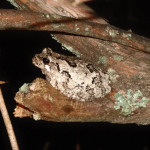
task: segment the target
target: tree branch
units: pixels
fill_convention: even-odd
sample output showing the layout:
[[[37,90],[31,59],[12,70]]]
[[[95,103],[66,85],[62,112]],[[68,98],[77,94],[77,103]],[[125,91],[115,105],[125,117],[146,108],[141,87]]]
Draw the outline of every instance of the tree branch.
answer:
[[[67,97],[51,86],[48,82],[43,79],[37,78],[37,79],[32,82],[32,83],[27,85],[18,92],[17,93],[15,97],[16,102],[26,107],[22,108],[23,109],[27,110],[30,112],[28,116],[32,118],[33,115],[33,119],[38,120],[42,120],[60,122],[102,122],[102,121],[114,123],[130,123],[145,124],[149,124],[150,122],[150,113],[149,108],[150,110],[150,105],[149,105],[145,108],[140,107],[135,111],[133,115],[129,115],[127,116],[123,114],[121,114],[119,110],[114,109],[114,103],[115,101],[114,92],[112,92],[108,95],[106,97],[95,100],[91,102],[92,101],[86,102],[82,102],[75,100],[73,100]],[[17,111],[21,108],[19,107],[15,108],[14,116],[25,117]],[[32,112],[32,116],[31,115],[31,111]]]
[[[149,65],[150,59],[149,55],[150,49],[150,40],[146,38],[136,35],[130,32],[125,31],[112,26],[105,22],[101,22],[99,17],[95,16],[94,12],[81,5],[77,7],[72,5],[72,1],[68,0],[51,1],[27,0],[23,2],[20,0],[14,0],[19,9],[32,11],[33,12],[13,11],[7,11],[1,10],[0,18],[2,22],[0,25],[3,30],[7,27],[6,29],[37,30],[56,31],[53,34],[53,38],[57,40],[64,47],[82,59],[88,61],[96,66],[102,68],[100,69],[110,75],[111,87],[112,91],[106,96],[104,98],[96,99],[91,102],[80,102],[68,98],[52,87],[45,80],[39,79],[30,84],[24,85],[16,95],[15,99],[22,107],[20,108],[27,112],[23,115],[19,113],[18,107],[16,108],[15,115],[20,117],[31,116],[36,120],[40,119],[50,121],[80,121],[84,122],[93,121],[106,121],[118,123],[125,123],[150,124],[150,84],[150,69]]]
[[[2,95],[1,86],[0,89],[0,110],[2,114],[3,119],[7,130],[8,136],[9,137],[12,149],[13,150],[19,150],[18,144],[16,139],[12,124],[11,123],[7,109]],[[5,82],[0,81],[0,84],[4,84]]]
[[[48,31],[52,31],[75,35],[89,37],[108,41],[115,42],[122,45],[144,51],[145,52],[150,53],[150,39],[140,36],[135,34],[112,26],[108,24],[100,24],[91,22],[84,18],[80,18],[76,19],[57,15],[56,14],[54,15],[39,13],[30,12],[26,11],[6,10],[0,10],[0,30],[27,30]]]

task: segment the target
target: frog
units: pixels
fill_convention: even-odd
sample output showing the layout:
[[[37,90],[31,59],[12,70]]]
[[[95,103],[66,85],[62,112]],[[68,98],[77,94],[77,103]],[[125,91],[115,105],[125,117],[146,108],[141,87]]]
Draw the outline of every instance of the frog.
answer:
[[[57,89],[62,93],[68,97],[74,100],[82,101],[86,102],[87,101],[92,101],[96,99],[106,97],[104,96],[111,92],[111,88],[110,84],[111,82],[109,76],[106,72],[103,72],[99,67],[98,69],[92,64],[74,56],[68,56],[58,53],[54,52],[51,48],[44,48],[42,52],[43,53],[37,54],[35,55],[32,60],[33,64],[37,67],[41,69],[42,73],[46,76],[46,80],[56,89]]]

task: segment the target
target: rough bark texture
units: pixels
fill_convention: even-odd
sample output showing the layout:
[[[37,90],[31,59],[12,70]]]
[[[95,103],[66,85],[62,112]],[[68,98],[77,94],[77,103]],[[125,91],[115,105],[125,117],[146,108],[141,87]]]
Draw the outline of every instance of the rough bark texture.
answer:
[[[114,108],[114,102],[113,93],[110,93],[109,95],[102,99],[98,99],[92,102],[81,102],[74,100],[70,99],[62,94],[57,90],[51,86],[48,82],[42,79],[38,78],[31,84],[27,86],[27,91],[21,91],[16,94],[15,100],[20,104],[26,107],[26,108],[21,108],[25,111],[23,114],[17,111],[20,111],[20,107],[18,106],[15,111],[14,113],[16,117],[32,116],[36,120],[44,119],[42,120],[53,121],[63,122],[65,121],[70,122],[74,121],[85,122],[94,122],[107,121],[113,123],[127,123],[148,124],[150,121],[149,116],[150,114],[148,110],[149,106],[145,109],[146,108],[138,109],[133,116],[125,116],[120,114],[120,111],[115,111]],[[31,111],[27,111],[26,109],[27,107],[29,110],[33,110]]]
[[[61,33],[53,34],[53,38],[57,40],[64,47],[81,58],[94,64],[110,75],[112,92],[102,99],[98,99],[91,102],[79,102],[70,99],[61,94],[60,92],[53,88],[45,81],[41,79],[37,79],[30,85],[26,86],[26,88],[17,93],[15,100],[20,104],[26,107],[30,110],[29,116],[33,115],[34,119],[41,119],[51,121],[80,121],[84,122],[93,121],[106,121],[118,123],[126,123],[149,124],[150,120],[149,102],[150,98],[150,56],[149,58],[150,44],[149,39],[144,38],[131,33],[120,30],[116,28],[112,28],[103,20],[95,16],[94,12],[84,5],[73,5],[73,1],[61,0],[58,2],[50,0],[44,1],[34,0],[15,0],[15,4],[19,9],[37,12],[41,12],[48,15],[43,19],[50,19],[48,14],[55,14],[76,19],[81,18],[85,18],[77,24],[77,22],[70,22],[73,24],[67,26],[70,31],[75,30],[72,32],[68,32],[70,34],[77,30],[76,35],[84,35],[79,32],[82,27],[82,21],[84,25],[87,25],[86,19],[90,20],[91,29],[90,32],[92,36],[86,35],[89,37],[59,34]],[[19,116],[18,107],[15,112],[15,116]],[[61,27],[58,25],[55,31],[60,31]],[[102,33],[101,37],[97,38],[97,33]],[[32,21],[28,24],[32,25]],[[83,28],[85,29],[89,30],[89,28]],[[16,18],[15,20],[21,20]],[[93,28],[91,27],[93,22]],[[96,31],[100,29],[100,32]],[[86,34],[88,32],[82,32]],[[47,26],[52,26],[48,24]],[[108,28],[103,28],[105,26]],[[40,14],[39,15],[40,20]]]
[[[107,41],[115,42],[125,46],[134,48],[145,52],[150,53],[150,40],[141,36],[139,36],[128,31],[125,31],[114,27],[110,25],[103,21],[101,21],[101,24],[88,21],[84,18],[74,19],[75,18],[66,17],[58,15],[53,15],[47,14],[37,13],[26,11],[5,10],[1,10],[0,13],[0,18],[1,20],[0,25],[0,29],[3,30],[16,30],[35,30],[54,31],[56,32],[81,36],[88,37],[90,37]]]

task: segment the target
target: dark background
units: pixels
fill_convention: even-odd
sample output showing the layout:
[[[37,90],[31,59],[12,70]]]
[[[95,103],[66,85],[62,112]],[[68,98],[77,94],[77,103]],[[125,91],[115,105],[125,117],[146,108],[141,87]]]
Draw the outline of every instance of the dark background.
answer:
[[[32,65],[32,58],[35,53],[40,53],[43,48],[49,46],[55,49],[59,49],[61,46],[50,38],[49,32],[13,31],[0,31],[0,80],[4,80],[8,81],[8,85],[3,85],[2,89],[7,107],[15,130],[20,149],[21,150],[46,150],[46,145],[49,150],[75,150],[78,143],[81,150],[108,150],[112,149],[119,150],[150,150],[150,126],[139,126],[135,124],[129,124],[125,125],[105,123],[57,123],[42,121],[34,121],[33,119],[27,118],[20,119],[13,116],[13,111],[16,104],[14,100],[15,93],[16,93],[23,83],[31,82],[37,77],[43,77],[40,70]],[[98,15],[109,20],[109,23],[113,25],[126,30],[131,29],[135,33],[150,38],[150,17],[148,0],[100,0],[98,1],[86,3],[96,11]],[[7,150],[11,149],[5,127],[1,115],[0,116],[0,150]],[[8,2],[4,0],[0,0],[0,9],[14,9],[14,7]]]

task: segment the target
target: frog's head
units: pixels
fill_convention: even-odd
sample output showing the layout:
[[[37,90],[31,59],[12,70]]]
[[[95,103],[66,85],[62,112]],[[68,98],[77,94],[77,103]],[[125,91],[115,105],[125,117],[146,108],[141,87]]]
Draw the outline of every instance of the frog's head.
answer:
[[[57,64],[56,62],[55,64],[55,57],[52,56],[53,54],[52,50],[50,48],[47,48],[43,49],[42,53],[38,54],[35,55],[32,60],[33,64],[42,70],[43,73],[43,71],[46,72],[44,71],[48,72],[46,71],[50,72],[52,70],[56,70],[58,69]]]
[[[33,64],[41,69],[44,69],[44,66],[49,64],[50,63],[49,56],[51,56],[51,50],[46,48],[41,52],[43,53],[37,54],[35,55],[32,60]]]

